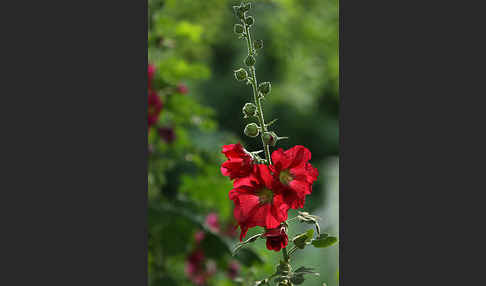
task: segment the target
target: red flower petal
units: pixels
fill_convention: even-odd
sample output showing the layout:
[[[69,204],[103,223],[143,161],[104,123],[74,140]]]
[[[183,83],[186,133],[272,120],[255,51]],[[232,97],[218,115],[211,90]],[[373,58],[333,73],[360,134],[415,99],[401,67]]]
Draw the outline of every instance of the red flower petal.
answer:
[[[278,227],[281,223],[287,219],[287,213],[290,206],[285,201],[278,184],[271,173],[267,165],[258,164],[254,166],[252,172],[247,177],[236,179],[233,185],[233,189],[229,193],[229,198],[233,201],[235,206],[234,211],[234,216],[242,231],[240,238],[241,241],[246,233],[246,229],[256,226],[261,226],[267,228],[273,228]]]
[[[252,158],[250,154],[246,151],[240,143],[236,144],[224,145],[222,149],[222,153],[226,156],[228,160],[222,164],[221,169],[222,175],[230,177],[230,179],[235,179],[245,177],[249,175],[252,170]]]
[[[264,235],[267,239],[266,243],[267,249],[276,251],[280,251],[280,249],[286,247],[288,243],[288,237],[285,228],[281,227],[277,227],[279,228],[267,229]]]
[[[286,151],[279,149],[272,153],[272,159],[274,163],[272,169],[276,182],[283,190],[283,198],[287,205],[294,209],[303,208],[305,201],[305,196],[312,193],[312,184],[317,179],[318,171],[308,162],[311,158],[311,152],[303,146],[298,145]]]

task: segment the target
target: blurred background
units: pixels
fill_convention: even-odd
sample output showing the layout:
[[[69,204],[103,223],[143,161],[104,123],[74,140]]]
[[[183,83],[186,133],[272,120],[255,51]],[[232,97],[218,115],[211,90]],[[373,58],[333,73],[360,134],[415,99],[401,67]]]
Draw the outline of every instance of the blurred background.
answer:
[[[261,141],[243,136],[244,126],[251,121],[242,118],[241,107],[252,100],[251,87],[234,79],[233,71],[242,66],[247,52],[245,40],[240,40],[233,32],[233,25],[238,22],[233,13],[232,5],[239,5],[240,1],[218,0],[149,0],[148,44],[149,48],[149,97],[148,236],[148,257],[149,285],[253,285],[255,281],[272,275],[282,254],[266,249],[264,240],[259,240],[235,256],[231,256],[231,250],[238,241],[239,230],[234,230],[232,206],[227,194],[232,187],[231,181],[220,173],[220,165],[226,159],[221,152],[222,145],[240,142],[249,150],[259,150]],[[321,217],[320,225],[324,232],[338,234],[339,193],[338,176],[339,131],[338,126],[339,107],[338,32],[339,23],[338,0],[255,0],[249,13],[256,19],[251,31],[253,38],[263,40],[264,46],[257,56],[256,71],[259,82],[268,81],[272,82],[272,93],[263,101],[266,121],[279,118],[273,128],[279,136],[288,136],[289,140],[279,141],[277,147],[288,149],[295,145],[305,145],[312,153],[311,164],[319,170],[319,176],[313,187],[313,193],[307,197],[304,210]],[[302,285],[338,285],[339,262],[338,245],[323,249],[309,248],[296,252],[292,260],[292,267],[314,267],[321,276],[308,276]],[[290,225],[289,239],[310,227],[296,222]],[[261,232],[261,227],[250,229],[248,236]],[[295,217],[295,211],[289,211],[289,218]]]

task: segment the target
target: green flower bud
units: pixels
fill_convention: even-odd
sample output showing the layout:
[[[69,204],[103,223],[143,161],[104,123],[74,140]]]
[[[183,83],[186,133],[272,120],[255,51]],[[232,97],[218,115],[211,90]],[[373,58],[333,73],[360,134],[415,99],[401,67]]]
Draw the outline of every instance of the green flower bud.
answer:
[[[240,19],[244,19],[245,17],[245,12],[247,11],[244,11],[243,7],[237,6],[233,6],[233,9],[236,16]]]
[[[242,4],[240,8],[245,12],[250,10],[251,8],[251,3],[249,2],[245,4]]]
[[[254,43],[254,47],[255,49],[259,49],[263,48],[263,40],[255,40]]]
[[[248,75],[246,70],[242,68],[239,69],[235,71],[234,72],[235,77],[238,81],[242,81],[247,79]]]
[[[244,29],[243,25],[239,24],[235,24],[234,27],[234,31],[236,34],[240,34],[243,33]]]
[[[257,124],[255,123],[251,123],[247,125],[246,126],[244,130],[244,134],[250,137],[257,137],[259,134],[259,128]]]
[[[259,92],[260,92],[264,95],[266,95],[270,93],[271,89],[271,83],[269,82],[263,82],[259,84],[258,88]]]
[[[263,136],[263,140],[266,145],[275,146],[278,140],[278,136],[274,132],[270,131],[271,132],[265,132]]]
[[[243,113],[245,116],[245,118],[249,117],[257,115],[256,114],[257,106],[255,104],[251,103],[246,103],[242,109]]]
[[[248,55],[246,59],[245,60],[245,64],[248,66],[252,66],[254,65],[256,61],[254,57],[252,55]]]
[[[254,18],[251,16],[249,16],[245,18],[245,21],[246,25],[250,26],[254,24]]]

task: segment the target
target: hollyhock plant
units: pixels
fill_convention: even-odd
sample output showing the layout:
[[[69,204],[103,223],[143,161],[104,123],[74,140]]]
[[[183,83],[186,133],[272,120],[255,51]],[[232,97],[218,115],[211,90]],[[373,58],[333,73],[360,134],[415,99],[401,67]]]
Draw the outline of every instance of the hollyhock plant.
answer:
[[[308,162],[311,158],[311,152],[303,146],[297,145],[286,151],[280,148],[272,153],[272,158],[273,164],[271,167],[275,177],[285,190],[284,195],[286,201],[292,209],[303,208],[305,201],[305,196],[312,193],[312,185],[317,178],[319,172]]]
[[[248,176],[252,170],[253,160],[251,154],[243,148],[243,146],[239,143],[236,144],[224,145],[222,149],[222,153],[226,156],[228,160],[222,164],[221,169],[222,175],[230,177],[230,179],[242,178]]]
[[[233,188],[229,193],[229,198],[233,201],[235,206],[234,211],[234,216],[241,229],[240,241],[244,238],[248,229],[255,226],[260,226],[268,228],[275,228],[279,226],[281,222],[286,221],[289,207],[284,201],[282,191],[277,182],[272,175],[268,166],[263,164],[258,164],[253,166],[252,172],[246,177],[235,180]]]
[[[254,285],[269,285],[270,278],[279,276],[274,280],[275,284],[288,286],[304,283],[304,274],[314,273],[311,268],[301,267],[293,271],[290,265],[290,257],[297,249],[304,249],[308,244],[318,248],[327,247],[336,242],[337,238],[328,234],[320,233],[319,218],[306,212],[299,212],[298,216],[288,219],[288,209],[299,209],[304,207],[306,196],[312,194],[312,185],[317,180],[318,172],[309,162],[311,158],[311,153],[305,146],[297,145],[287,150],[279,149],[271,153],[270,148],[275,147],[280,140],[289,138],[279,136],[270,128],[276,121],[265,122],[262,105],[262,100],[271,94],[271,82],[258,83],[255,69],[257,49],[263,49],[263,40],[252,41],[250,29],[255,23],[254,17],[246,15],[251,7],[251,3],[243,3],[238,6],[233,6],[235,13],[240,22],[234,26],[234,31],[241,39],[246,39],[248,54],[243,62],[246,68],[240,68],[234,71],[235,80],[243,82],[252,87],[253,99],[242,106],[243,118],[258,121],[248,123],[242,132],[247,136],[253,138],[260,137],[264,149],[250,152],[246,150],[239,144],[223,145],[223,152],[228,160],[221,165],[221,173],[233,180],[233,187],[229,192],[229,198],[234,204],[234,217],[240,229],[240,241],[234,250],[235,252],[244,246],[259,239],[266,239],[267,250],[282,251],[283,258],[277,268],[277,272],[265,279],[259,281]],[[292,238],[293,247],[288,251],[289,240],[287,232],[290,222],[295,219],[301,223],[314,224],[317,234],[315,238],[313,228]],[[251,236],[246,241],[242,241],[249,229],[258,226],[263,227],[265,232]],[[260,157],[260,153],[265,156]]]

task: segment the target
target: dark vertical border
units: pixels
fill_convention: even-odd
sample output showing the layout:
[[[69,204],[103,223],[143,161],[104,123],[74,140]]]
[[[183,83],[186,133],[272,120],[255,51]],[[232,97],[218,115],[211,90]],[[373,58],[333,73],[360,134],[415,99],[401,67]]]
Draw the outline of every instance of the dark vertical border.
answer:
[[[1,4],[2,40],[0,51],[2,75],[0,113],[2,117],[1,163],[2,167],[1,191],[2,232],[0,244],[4,268],[0,277],[0,285],[147,285],[147,46],[147,0],[127,1],[55,1],[7,2]]]
[[[473,244],[474,240],[481,241],[483,236],[473,232],[482,230],[484,216],[478,215],[484,201],[470,195],[481,193],[484,188],[483,176],[479,175],[484,169],[484,138],[484,111],[484,80],[478,79],[483,75],[484,51],[483,37],[476,36],[484,33],[483,9],[473,6],[473,1],[465,3],[429,1],[348,1],[340,0],[340,263],[340,285],[386,285],[475,285],[484,280],[481,259],[470,259],[472,254],[480,258],[479,244]]]

